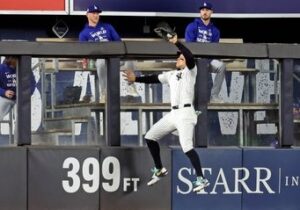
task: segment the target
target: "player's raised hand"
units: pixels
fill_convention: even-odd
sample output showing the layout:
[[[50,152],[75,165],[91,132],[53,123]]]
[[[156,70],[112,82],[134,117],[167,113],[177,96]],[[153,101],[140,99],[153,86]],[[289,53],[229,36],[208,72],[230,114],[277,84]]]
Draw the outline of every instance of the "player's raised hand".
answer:
[[[171,38],[169,39],[169,43],[170,42],[174,44],[178,41],[178,39],[177,34],[175,35]]]
[[[122,75],[126,81],[131,82],[135,82],[136,78],[135,74],[134,74],[133,70],[129,69],[128,69],[124,71]]]

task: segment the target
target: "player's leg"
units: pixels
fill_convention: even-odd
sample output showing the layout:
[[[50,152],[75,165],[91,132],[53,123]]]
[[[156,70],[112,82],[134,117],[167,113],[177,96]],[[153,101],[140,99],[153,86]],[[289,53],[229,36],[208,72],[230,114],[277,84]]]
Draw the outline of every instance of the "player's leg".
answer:
[[[151,170],[153,174],[150,180],[147,184],[149,187],[159,181],[161,177],[165,176],[168,172],[166,168],[165,167],[164,168],[161,160],[160,151],[160,147],[158,142],[157,141],[166,135],[173,131],[174,131],[175,127],[170,119],[171,113],[169,113],[166,115],[151,127],[151,129],[146,133],[145,138],[148,147],[151,155],[153,159],[155,167]]]
[[[190,109],[191,113],[185,113],[190,111],[186,109],[184,113],[182,113],[183,117],[183,118],[179,117],[181,122],[177,123],[177,128],[179,135],[179,140],[183,151],[189,159],[196,172],[197,176],[197,178],[195,182],[193,182],[194,186],[193,191],[197,192],[200,191],[209,185],[209,183],[207,179],[205,179],[202,170],[200,159],[197,153],[194,149],[193,142],[194,133],[194,129],[196,122],[196,116],[194,113],[193,109]]]
[[[3,97],[0,97],[0,120],[4,120],[3,119],[10,111],[13,107],[15,103],[14,101],[7,99]]]
[[[209,186],[210,183],[209,182],[204,176],[202,171],[201,162],[199,157],[197,153],[194,149],[192,149],[186,152],[185,153],[190,160],[190,161],[192,165],[195,169],[196,173],[197,176],[196,181],[193,182],[193,190],[194,192],[198,192],[205,188],[205,187]]]
[[[107,67],[106,60],[104,59],[97,59],[96,62],[97,73],[99,82],[100,90],[100,102],[104,103],[106,100],[106,95],[107,89],[106,91],[107,83]]]
[[[219,98],[219,94],[225,77],[226,67],[225,63],[219,60],[215,60],[215,59],[210,62],[210,70],[212,73],[216,73],[215,80],[214,78],[213,86],[211,92],[211,103],[222,103],[223,101]]]

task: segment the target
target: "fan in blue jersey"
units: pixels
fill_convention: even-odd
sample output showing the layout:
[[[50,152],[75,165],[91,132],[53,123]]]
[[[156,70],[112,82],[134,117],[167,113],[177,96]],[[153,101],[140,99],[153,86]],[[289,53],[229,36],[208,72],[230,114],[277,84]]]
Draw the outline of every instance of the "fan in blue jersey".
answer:
[[[97,42],[118,41],[122,41],[119,35],[111,24],[100,22],[100,15],[102,11],[98,5],[93,4],[87,8],[86,16],[88,20],[88,22],[80,33],[79,36],[79,40],[82,42]],[[97,73],[98,75],[100,87],[100,102],[105,102],[106,97],[107,77],[107,67],[105,59],[97,59],[96,62]],[[127,88],[130,95],[135,96],[139,96],[137,92],[134,84],[129,84]],[[134,70],[134,66],[132,61],[128,61],[124,64],[126,69],[130,68],[130,69]]]
[[[16,99],[16,83],[17,85],[16,78],[16,74],[17,58],[13,56],[6,56],[6,57],[2,64],[0,64],[0,120],[4,120],[3,119],[10,111],[13,107],[15,103]],[[31,92],[32,94],[35,88],[35,82],[33,74],[32,73],[31,88]]]
[[[200,14],[200,18],[196,18],[192,23],[188,24],[185,31],[185,38],[186,42],[192,42],[213,43],[218,43],[220,38],[220,32],[218,28],[211,22],[211,16],[213,12],[213,8],[211,3],[205,2],[199,6]],[[216,75],[213,86],[211,92],[211,98],[210,103],[219,103],[224,102],[220,99],[219,95],[225,76],[226,65],[222,61],[213,59],[210,63],[210,71],[217,74]]]
[[[111,24],[105,23],[100,22],[100,14],[102,11],[98,5],[92,5],[87,8],[87,12],[86,14],[88,21],[84,28],[80,33],[79,38],[80,41],[98,42],[109,41],[121,41],[120,37],[114,28]]]

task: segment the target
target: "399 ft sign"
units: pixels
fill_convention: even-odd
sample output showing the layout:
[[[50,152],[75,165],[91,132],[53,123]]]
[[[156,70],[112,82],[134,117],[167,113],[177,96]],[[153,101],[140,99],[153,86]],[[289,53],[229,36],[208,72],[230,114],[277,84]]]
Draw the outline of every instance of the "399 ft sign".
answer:
[[[118,191],[122,183],[123,186],[122,191],[137,191],[138,182],[140,181],[140,178],[133,178],[127,177],[121,178],[121,170],[120,161],[116,157],[112,156],[108,156],[103,160],[100,171],[100,166],[99,162],[96,158],[92,157],[87,158],[81,163],[77,158],[73,157],[69,157],[64,160],[62,167],[64,169],[66,169],[67,173],[66,175],[67,179],[62,180],[62,186],[65,192],[70,193],[76,193],[81,187],[87,193],[94,193],[99,190],[100,182],[100,172],[102,172],[103,179],[101,185],[103,189],[107,192],[113,192]]]

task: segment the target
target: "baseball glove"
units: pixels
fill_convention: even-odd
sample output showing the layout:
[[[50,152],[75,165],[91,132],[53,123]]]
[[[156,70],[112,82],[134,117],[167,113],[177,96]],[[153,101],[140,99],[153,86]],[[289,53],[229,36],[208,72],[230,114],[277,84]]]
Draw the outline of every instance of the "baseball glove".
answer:
[[[176,35],[175,28],[172,29],[168,23],[164,22],[160,22],[154,30],[155,33],[160,37],[166,40],[167,42],[170,38],[171,39]]]

